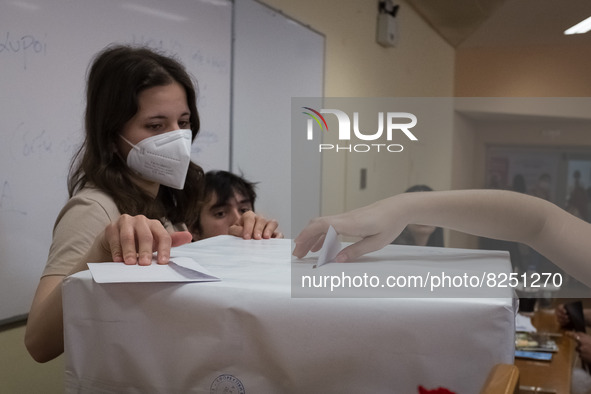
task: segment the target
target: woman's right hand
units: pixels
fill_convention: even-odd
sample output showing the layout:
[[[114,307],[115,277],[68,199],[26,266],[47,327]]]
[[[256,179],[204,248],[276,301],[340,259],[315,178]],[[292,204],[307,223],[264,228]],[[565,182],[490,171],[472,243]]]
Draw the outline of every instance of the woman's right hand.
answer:
[[[179,246],[192,241],[192,235],[187,231],[169,233],[164,227],[160,221],[148,218],[142,215],[134,216],[123,214],[118,220],[109,224],[99,236],[92,249],[97,253],[86,261],[106,261],[123,262],[129,265],[137,264],[142,265],[151,265],[153,252],[157,252],[157,264],[165,264],[169,262],[171,247]]]
[[[107,262],[112,261],[130,264],[151,265],[153,252],[157,252],[157,263],[166,265],[169,261],[171,247],[178,246],[191,241],[192,237],[188,231],[169,233],[158,220],[151,220],[142,215],[132,216],[124,214],[116,221],[109,224],[97,237],[89,250],[69,273],[71,274],[88,269],[87,262]],[[53,359],[63,352],[63,323],[61,286],[64,276],[50,275],[41,278],[30,310],[25,338],[26,346],[33,358],[39,362],[43,362]]]

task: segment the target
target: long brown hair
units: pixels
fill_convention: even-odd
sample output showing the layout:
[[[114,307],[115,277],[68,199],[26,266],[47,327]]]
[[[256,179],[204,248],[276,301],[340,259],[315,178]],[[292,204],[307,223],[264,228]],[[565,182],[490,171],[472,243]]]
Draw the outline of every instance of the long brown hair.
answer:
[[[191,223],[198,217],[198,208],[195,200],[201,195],[204,177],[202,168],[191,162],[183,191],[161,185],[156,200],[134,183],[132,172],[115,149],[116,143],[126,123],[135,115],[139,108],[138,99],[140,92],[156,86],[164,86],[176,81],[184,88],[190,113],[190,119],[193,141],[199,132],[200,122],[196,104],[196,94],[193,81],[180,62],[148,48],[117,45],[105,49],[96,56],[88,72],[85,123],[85,141],[72,160],[68,181],[68,190],[70,197],[87,185],[91,185],[104,191],[112,197],[121,213],[133,215],[141,214],[154,219],[168,218],[172,223]]]

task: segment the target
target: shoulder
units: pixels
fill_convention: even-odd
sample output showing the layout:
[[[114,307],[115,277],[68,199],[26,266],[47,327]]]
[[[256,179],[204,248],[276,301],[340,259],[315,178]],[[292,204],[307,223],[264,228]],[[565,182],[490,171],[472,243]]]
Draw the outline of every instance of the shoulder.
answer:
[[[79,212],[90,213],[97,210],[96,214],[101,215],[105,215],[109,222],[117,219],[121,215],[112,197],[103,191],[93,187],[85,187],[68,200],[68,201],[58,216],[58,220],[70,211],[74,210]]]
[[[86,187],[70,198],[60,212],[56,220],[53,231],[53,238],[49,253],[48,260],[43,276],[50,275],[66,275],[88,250],[96,238],[110,222],[117,220],[120,214],[113,199],[107,194],[95,188]]]
[[[117,207],[113,199],[110,195],[103,191],[97,188],[93,187],[85,187],[73,196],[70,200],[77,202],[89,202],[96,203],[102,206],[107,207]]]
[[[117,220],[120,215],[120,213],[113,199],[106,193],[98,189],[90,187],[86,187],[69,199],[58,215],[54,228],[54,236],[59,232],[64,232],[72,235],[78,232],[95,235],[99,230],[101,231],[110,223]]]

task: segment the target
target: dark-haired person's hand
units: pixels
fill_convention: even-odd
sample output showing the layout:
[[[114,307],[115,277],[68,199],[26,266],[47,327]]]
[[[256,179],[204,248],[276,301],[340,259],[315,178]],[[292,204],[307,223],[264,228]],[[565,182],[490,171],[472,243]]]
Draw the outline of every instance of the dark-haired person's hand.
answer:
[[[277,230],[278,228],[278,224],[276,220],[272,219],[270,220],[256,214],[252,211],[248,211],[241,215],[239,219],[229,230],[229,234],[247,239],[254,239],[258,240],[262,239],[279,238],[283,238],[283,234]]]

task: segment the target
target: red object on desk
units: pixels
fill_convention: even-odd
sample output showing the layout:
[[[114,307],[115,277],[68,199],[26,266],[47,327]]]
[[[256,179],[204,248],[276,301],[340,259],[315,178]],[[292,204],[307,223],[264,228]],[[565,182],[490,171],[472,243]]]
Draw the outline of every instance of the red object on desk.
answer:
[[[435,389],[430,390],[423,387],[424,386],[419,386],[419,394],[455,394],[455,393],[445,388],[440,387]]]

